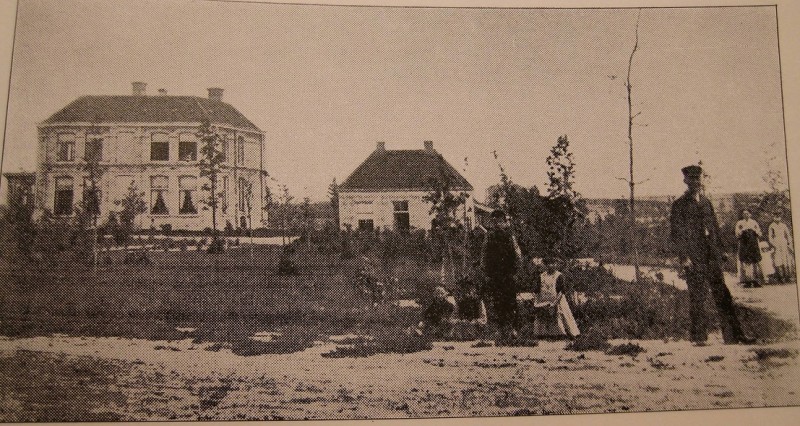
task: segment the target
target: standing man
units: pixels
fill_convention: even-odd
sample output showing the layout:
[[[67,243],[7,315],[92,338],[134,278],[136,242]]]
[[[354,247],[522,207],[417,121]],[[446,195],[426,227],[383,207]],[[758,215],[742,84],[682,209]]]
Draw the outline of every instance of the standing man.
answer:
[[[706,313],[704,309],[706,297],[710,288],[714,299],[725,344],[753,343],[754,339],[746,337],[735,314],[732,296],[725,283],[721,265],[724,259],[719,228],[711,202],[702,193],[702,167],[695,165],[683,167],[684,182],[687,186],[687,191],[673,203],[670,216],[671,238],[682,269],[686,276],[690,299],[690,315],[691,321],[690,336],[695,345],[704,346],[708,338]]]
[[[519,249],[510,231],[510,224],[503,210],[496,210],[491,213],[490,228],[486,234],[482,250],[481,263],[486,279],[486,294],[491,304],[491,313],[500,331],[500,339],[504,341],[516,334],[514,327],[516,315],[516,288],[514,279],[518,266],[518,257]]]
[[[773,221],[770,225],[768,231],[768,239],[770,244],[774,250],[773,259],[776,271],[776,277],[779,283],[791,282],[794,274],[794,253],[791,233],[786,223],[782,221],[781,213],[777,210],[773,216]]]

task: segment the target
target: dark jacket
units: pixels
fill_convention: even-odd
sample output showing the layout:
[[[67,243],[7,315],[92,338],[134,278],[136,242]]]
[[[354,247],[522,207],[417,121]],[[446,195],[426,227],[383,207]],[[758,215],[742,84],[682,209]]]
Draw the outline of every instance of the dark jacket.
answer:
[[[721,262],[723,247],[718,224],[711,202],[705,197],[701,195],[698,202],[688,191],[672,204],[670,219],[671,231],[671,239],[674,246],[674,252],[682,262],[688,258],[694,263],[709,261]]]
[[[511,234],[509,231],[501,229],[492,229],[486,234],[482,252],[482,263],[485,275],[489,278],[493,278],[503,276],[513,276],[517,270],[517,256]]]

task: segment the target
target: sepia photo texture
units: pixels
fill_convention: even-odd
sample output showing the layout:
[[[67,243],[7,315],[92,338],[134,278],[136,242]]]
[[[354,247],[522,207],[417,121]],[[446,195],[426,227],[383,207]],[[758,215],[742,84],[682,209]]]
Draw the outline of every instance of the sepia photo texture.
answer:
[[[0,422],[251,420],[424,419],[791,407],[800,406],[800,323],[785,116],[781,5],[687,7],[480,7],[473,5],[350,5],[170,0],[17,0],[14,11],[0,187]]]

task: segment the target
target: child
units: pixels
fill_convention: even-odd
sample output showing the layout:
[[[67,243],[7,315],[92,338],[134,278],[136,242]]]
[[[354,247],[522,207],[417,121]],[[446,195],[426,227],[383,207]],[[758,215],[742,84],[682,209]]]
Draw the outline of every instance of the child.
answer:
[[[564,276],[557,270],[556,259],[549,257],[544,259],[545,270],[540,277],[540,287],[536,294],[534,309],[536,314],[534,329],[537,336],[544,337],[559,337],[568,336],[573,338],[577,337],[580,333],[568,303],[563,293],[564,289]]]

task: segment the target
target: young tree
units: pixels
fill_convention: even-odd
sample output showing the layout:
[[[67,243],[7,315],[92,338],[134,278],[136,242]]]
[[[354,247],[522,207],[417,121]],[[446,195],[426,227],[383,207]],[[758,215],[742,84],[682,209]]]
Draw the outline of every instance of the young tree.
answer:
[[[463,224],[459,222],[458,212],[460,208],[465,208],[467,195],[464,191],[457,193],[452,189],[451,183],[444,170],[440,170],[438,178],[431,178],[428,183],[431,191],[421,199],[431,204],[429,213],[433,215],[432,228],[433,233],[440,242],[443,250],[442,269],[442,283],[446,286],[452,285],[456,278],[453,251],[454,247],[459,245],[463,232]],[[462,275],[467,273],[462,271]]]
[[[290,193],[287,185],[283,184],[278,184],[279,191],[277,201],[278,210],[281,227],[282,242],[282,246],[285,250],[286,242],[286,234],[291,218],[291,203],[294,198]]]
[[[200,142],[200,160],[198,165],[200,170],[200,177],[208,178],[208,182],[202,185],[201,189],[207,193],[207,197],[202,202],[206,205],[205,209],[211,208],[212,214],[212,231],[213,229],[212,242],[208,252],[213,253],[221,251],[222,245],[219,239],[219,235],[217,223],[217,210],[221,203],[222,196],[222,192],[218,192],[218,184],[219,178],[225,158],[225,154],[221,147],[223,139],[208,119],[202,121],[199,131],[196,135]]]
[[[300,218],[301,225],[303,229],[304,238],[309,248],[311,247],[311,235],[314,228],[314,214],[312,210],[311,205],[310,198],[306,196],[303,200],[303,202],[300,206]]]
[[[340,228],[339,227],[339,193],[338,186],[335,176],[328,188],[328,194],[329,198],[335,217],[336,225],[336,229]]]
[[[640,282],[641,275],[639,259],[638,238],[635,202],[635,187],[637,183],[634,178],[634,144],[632,130],[635,118],[642,112],[633,113],[632,91],[631,76],[634,55],[638,51],[639,33],[639,25],[641,14],[641,9],[639,9],[635,29],[635,42],[629,57],[625,85],[627,93],[628,113],[629,178],[617,178],[628,183],[630,193],[629,200],[630,225],[628,231],[630,245],[635,272],[634,281],[636,283]],[[640,184],[645,182],[637,182]]]
[[[118,243],[122,242],[126,242],[136,226],[135,221],[137,216],[147,211],[147,205],[145,199],[145,193],[137,190],[136,184],[132,182],[125,196],[120,200],[115,200],[115,205],[120,206],[121,209],[118,215],[119,219],[119,228],[120,234]]]
[[[549,226],[546,230],[549,237],[547,250],[549,254],[564,260],[575,256],[580,249],[576,240],[576,227],[579,221],[585,217],[585,208],[578,192],[574,190],[575,163],[572,154],[569,150],[569,141],[566,135],[559,137],[556,144],[551,148],[551,153],[547,158],[549,184],[548,189],[548,208],[550,215]]]
[[[91,268],[96,269],[98,258],[98,221],[100,214],[101,182],[104,171],[102,164],[102,139],[98,136],[102,130],[93,125],[87,131],[84,161],[81,168],[88,175],[84,181],[84,192],[82,200],[76,212],[76,221],[79,232],[90,231],[88,236],[91,247]]]

